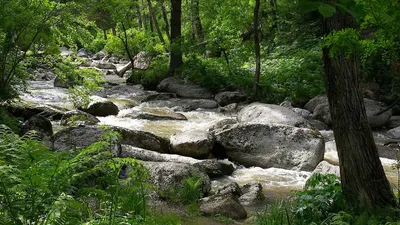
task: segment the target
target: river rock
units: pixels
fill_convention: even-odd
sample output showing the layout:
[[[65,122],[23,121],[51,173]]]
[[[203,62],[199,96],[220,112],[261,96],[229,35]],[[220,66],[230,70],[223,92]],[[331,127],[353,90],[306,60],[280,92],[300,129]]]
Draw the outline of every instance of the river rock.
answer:
[[[299,115],[300,116],[306,119],[310,119],[312,117],[312,113],[309,111],[305,109],[297,108],[292,108],[292,111]]]
[[[58,76],[56,76],[54,80],[54,87],[64,88],[68,88],[73,86],[77,84],[75,81],[71,80],[64,80],[62,79]]]
[[[160,82],[161,83],[157,86],[157,90],[161,91],[168,92],[176,93],[178,96],[186,98],[203,99],[209,99],[213,98],[213,96],[212,92],[207,89],[194,84],[186,83],[184,81],[174,77],[169,77]]]
[[[122,145],[122,149],[118,156],[124,158],[134,158],[139,160],[157,162],[168,162],[183,163],[191,165],[206,173],[209,177],[219,177],[224,175],[228,175],[232,174],[234,170],[233,165],[215,159],[199,160],[189,157],[172,154],[164,154],[148,150],[127,145]]]
[[[227,125],[237,124],[239,122],[236,119],[228,118],[226,119],[225,119],[218,121],[211,125],[208,129],[209,132],[213,132],[220,129],[225,129],[223,128]]]
[[[100,141],[105,134],[102,128],[95,126],[79,126],[75,127],[69,127],[61,130],[54,134],[52,138],[53,142],[52,146],[53,150],[58,151],[65,151],[85,148],[94,143]],[[116,142],[116,143],[112,145],[112,152],[120,152],[121,147],[120,143]],[[114,138],[117,140],[117,137]]]
[[[245,185],[241,188],[242,195],[239,198],[239,202],[243,205],[253,205],[265,199],[265,197],[262,191],[263,190],[262,185],[258,182],[254,181]]]
[[[150,174],[152,183],[156,185],[158,189],[164,192],[173,190],[181,187],[186,179],[194,176],[198,176],[201,180],[200,186],[203,193],[206,194],[211,190],[211,183],[210,179],[206,174],[195,167],[191,165],[183,163],[167,162],[143,162],[144,166],[149,169]]]
[[[22,118],[25,120],[27,120],[32,117],[39,114],[47,118],[51,118],[55,120],[60,120],[65,113],[66,112],[70,110],[55,106],[37,104],[33,104],[26,102],[21,101],[23,102],[14,102],[4,105],[7,109],[13,116]]]
[[[313,172],[313,174],[322,174],[324,175],[331,174],[335,175],[339,177],[340,175],[340,170],[339,166],[330,164],[329,162],[325,161],[321,161],[317,166]]]
[[[69,122],[70,123],[74,123],[75,122],[80,125],[95,125],[101,121],[96,118],[96,117],[88,113],[78,110],[72,110],[74,111],[69,111],[65,113],[61,119],[61,120],[60,124],[63,126],[67,126]]]
[[[235,182],[231,182],[225,185],[216,192],[217,195],[224,195],[231,194],[237,197],[241,196],[242,195],[242,191],[238,184]]]
[[[312,116],[312,119],[321,121],[328,125],[332,125],[332,121],[330,113],[329,104],[327,103],[322,103],[324,104],[317,105],[317,106],[314,110],[314,112]]]
[[[68,57],[73,55],[73,53],[69,48],[65,47],[60,47],[60,55],[64,57]]]
[[[395,128],[400,127],[400,116],[391,116],[387,124],[385,125],[390,129],[391,129]]]
[[[392,114],[391,110],[386,111],[388,112],[383,113],[380,115],[374,115],[377,113],[384,109],[385,109],[385,104],[380,102],[369,99],[364,98],[364,103],[366,110],[366,112],[368,119],[371,128],[377,128],[382,126],[386,124],[389,120]],[[313,119],[317,119],[324,122],[329,125],[333,124],[332,123],[331,114],[330,115],[329,104],[326,102],[316,106],[314,110]]]
[[[282,106],[268,104],[258,103],[253,103],[240,110],[237,117],[239,122],[243,123],[244,122],[249,122],[265,124],[281,124],[293,126],[298,127],[305,127],[310,128],[311,126],[308,121],[294,112],[290,109]]]
[[[55,79],[56,76],[54,72],[50,69],[48,69],[38,68],[38,69],[34,71],[35,80],[40,81],[40,80],[47,81],[51,81],[49,80]]]
[[[206,131],[200,130],[191,130],[189,131],[184,131],[184,132],[172,135],[170,139],[171,149],[171,153],[187,156],[200,159],[208,158],[212,150],[214,142],[211,134]]]
[[[51,146],[51,138],[53,134],[53,131],[51,122],[46,118],[40,115],[37,115],[32,117],[28,120],[23,123],[20,129],[20,134],[21,136],[32,130],[36,131],[36,135],[42,140],[43,140],[46,146]]]
[[[200,212],[205,215],[211,216],[220,215],[230,218],[235,219],[245,219],[247,216],[247,212],[239,202],[238,198],[230,193],[225,195],[213,195],[209,197],[203,198],[200,201]]]
[[[146,91],[143,90],[143,86],[139,85],[129,86],[131,85],[115,85],[117,86],[112,86],[105,89],[108,96],[116,98],[116,97],[120,98],[122,97],[126,98],[130,98],[139,96],[143,96],[146,95]]]
[[[228,105],[232,103],[238,103],[246,100],[247,98],[245,95],[239,92],[220,92],[214,97],[220,106],[224,106]]]
[[[308,120],[311,125],[316,129],[320,131],[325,130],[329,130],[329,126],[323,122],[318,120],[317,120],[312,119]]]
[[[285,125],[277,124],[240,123],[235,125],[228,125],[225,129],[215,132],[216,142],[224,148],[228,157],[232,160],[247,167],[257,166],[264,168],[275,167],[279,168],[295,170],[312,171],[324,157],[324,141],[320,133],[310,129],[300,128]]]
[[[168,100],[172,98],[175,98],[176,97],[175,94],[171,93],[153,93],[149,95],[142,99],[141,102],[145,102],[157,100]]]
[[[313,98],[306,104],[304,108],[309,111],[313,113],[316,107],[321,104],[328,104],[328,97],[325,95],[320,95]]]
[[[144,119],[153,121],[162,120],[187,120],[186,116],[180,113],[177,113],[173,111],[168,109],[150,108],[140,108],[140,111],[136,110],[133,110],[129,113],[123,116],[128,117],[136,119]]]
[[[82,48],[78,50],[77,55],[79,57],[85,58],[89,58],[92,53],[88,50],[84,48]]]
[[[106,62],[102,61],[97,63],[92,63],[91,67],[96,67],[100,69],[116,70],[117,69],[115,65],[113,63],[109,62]]]
[[[161,153],[168,153],[169,151],[169,140],[163,138],[155,135],[151,133],[143,131],[133,130],[128,129],[120,127],[111,127],[111,129],[121,134],[122,138],[122,144],[128,145],[136,147],[150,150]]]
[[[218,105],[216,101],[208,99],[184,99],[172,98],[174,99],[164,100],[157,100],[153,101],[145,102],[140,105],[142,107],[166,107],[175,109],[175,111],[191,111],[202,108],[205,109],[213,109],[218,107]]]
[[[119,111],[118,107],[112,102],[108,101],[96,101],[89,104],[88,108],[84,109],[81,110],[95,116],[105,117],[107,116],[114,115],[118,115]]]
[[[388,134],[392,136],[393,138],[398,139],[399,139],[399,143],[400,141],[400,126],[396,128],[394,128],[388,131]]]

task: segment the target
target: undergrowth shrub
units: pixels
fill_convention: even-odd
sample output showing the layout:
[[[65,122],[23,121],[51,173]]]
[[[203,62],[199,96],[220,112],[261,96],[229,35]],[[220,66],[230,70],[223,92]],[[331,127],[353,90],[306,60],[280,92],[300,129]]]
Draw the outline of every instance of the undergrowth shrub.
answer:
[[[289,199],[283,200],[274,204],[263,212],[257,215],[253,224],[258,225],[328,225],[332,224],[339,225],[399,225],[399,209],[384,209],[375,211],[361,212],[353,211],[349,204],[345,202],[340,183],[338,178],[333,175],[329,175],[313,174],[306,183],[304,190],[295,192]]]
[[[133,70],[131,76],[127,79],[127,83],[134,84],[141,84],[143,85],[145,89],[151,90],[155,90],[160,82],[167,77],[169,68],[169,58],[161,55],[159,55],[151,60],[151,64],[150,64],[148,69],[144,70]]]
[[[47,148],[39,141],[34,132],[29,132],[20,138],[4,125],[0,125],[0,224],[102,224],[156,224],[160,220],[165,220],[167,224],[179,224],[175,218],[154,217],[149,214],[146,203],[147,194],[152,187],[148,184],[149,174],[141,163],[133,159],[125,159],[115,158],[112,150],[118,134],[106,131],[106,135],[98,142],[84,149],[77,151],[54,152]],[[127,167],[129,175],[121,179],[122,171],[126,171]]]

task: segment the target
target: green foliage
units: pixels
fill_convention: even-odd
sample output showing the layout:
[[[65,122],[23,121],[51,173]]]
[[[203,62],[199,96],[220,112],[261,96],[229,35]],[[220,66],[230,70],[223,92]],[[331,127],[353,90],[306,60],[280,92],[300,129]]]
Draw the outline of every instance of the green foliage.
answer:
[[[98,142],[78,152],[71,151],[65,152],[56,152],[52,151],[39,142],[33,133],[28,133],[22,137],[15,134],[6,126],[0,124],[0,224],[150,224],[158,224],[163,221],[167,224],[175,225],[181,224],[176,217],[158,216],[149,216],[146,201],[148,193],[153,188],[148,184],[149,174],[144,165],[133,159],[116,159],[111,151],[118,136],[115,132],[105,131],[106,135]],[[120,180],[121,173],[129,168],[129,177]]]
[[[183,181],[182,185],[177,187],[170,187],[170,188],[167,192],[163,194],[167,200],[171,202],[176,203],[186,204],[193,209],[197,209],[197,203],[200,198],[203,197],[203,193],[201,189],[202,178],[198,175],[196,174],[192,174],[192,176],[187,178]]]
[[[0,106],[0,124],[3,124],[11,129],[12,131],[17,133],[19,130],[19,123],[20,123],[19,119],[12,116],[4,107]]]
[[[136,84],[142,84],[145,88],[146,89],[155,90],[157,86],[163,79],[167,77],[168,73],[169,65],[169,59],[166,57],[160,55],[152,59],[148,69],[144,70],[133,70],[131,76],[127,79],[127,83]]]
[[[371,212],[355,212],[345,203],[338,176],[330,175],[313,174],[307,181],[303,191],[295,192],[291,198],[276,203],[262,213],[258,214],[254,222],[255,225],[363,225],[367,224],[372,225],[399,225],[398,210],[394,209],[384,209]]]
[[[355,53],[359,53],[361,49],[361,45],[359,39],[359,33],[357,30],[350,28],[346,28],[348,29],[344,29],[332,32],[325,37],[323,42],[322,44],[322,48],[328,48],[329,50],[329,54],[331,58],[335,58],[340,54],[344,54],[346,58],[348,58],[352,57]]]
[[[70,57],[64,61],[57,64],[57,68],[55,70],[58,75],[58,77],[61,81],[69,86],[69,95],[72,100],[75,107],[87,107],[90,102],[90,95],[94,92],[102,89],[101,84],[104,83],[103,74],[93,69],[79,68],[78,63]]]
[[[102,32],[97,32],[95,39],[86,46],[89,51],[96,53],[104,49],[105,45],[107,44],[107,40],[105,40],[103,34],[102,36]]]

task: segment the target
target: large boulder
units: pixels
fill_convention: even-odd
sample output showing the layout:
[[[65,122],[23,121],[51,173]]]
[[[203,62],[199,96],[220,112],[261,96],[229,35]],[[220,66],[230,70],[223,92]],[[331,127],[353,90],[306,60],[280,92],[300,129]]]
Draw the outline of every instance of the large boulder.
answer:
[[[385,104],[380,102],[369,99],[364,98],[364,103],[369,123],[372,129],[373,128],[377,128],[382,126],[386,124],[389,120],[392,114],[391,110],[389,110],[379,115],[376,114],[380,112],[385,108]],[[328,103],[324,102],[316,106],[314,110],[313,119],[317,119],[324,122],[329,125],[331,125],[332,121]]]
[[[232,160],[247,167],[257,166],[264,168],[274,167],[286,169],[297,170],[312,171],[323,158],[324,154],[324,141],[322,135],[318,132],[309,129],[301,128],[278,124],[239,123],[241,124],[229,125],[224,129],[215,132],[216,143],[224,148],[228,157]]]
[[[94,143],[100,141],[105,134],[104,130],[102,128],[95,126],[80,126],[76,127],[70,127],[63,129],[59,131],[53,135],[52,140],[53,141],[52,146],[53,150],[58,151],[64,151],[85,148]],[[121,147],[119,143],[114,144],[116,145],[112,145],[112,151],[119,152]]]
[[[131,112],[124,115],[124,117],[128,117],[136,119],[143,119],[155,121],[160,120],[187,120],[186,116],[180,113],[175,112],[169,109],[151,108],[140,108],[140,112],[139,110],[131,110]]]
[[[228,105],[232,103],[237,103],[245,101],[247,98],[245,95],[239,92],[220,92],[222,93],[218,93],[215,97],[216,102],[217,101],[220,106],[224,106]]]
[[[44,117],[49,118],[51,118],[55,120],[60,120],[65,113],[66,112],[70,110],[68,110],[60,107],[41,104],[34,104],[22,101],[23,102],[12,102],[8,104],[4,105],[9,113],[16,117],[19,117],[24,119],[27,120],[32,117],[39,114]]]
[[[183,163],[167,162],[143,162],[144,166],[149,169],[150,174],[152,183],[157,186],[157,188],[163,192],[166,192],[180,188],[183,184],[185,180],[191,177],[196,176],[201,179],[200,186],[202,193],[207,194],[211,189],[211,183],[210,179],[206,174],[195,167],[191,165]]]
[[[101,121],[96,118],[96,117],[88,113],[78,110],[73,110],[65,113],[62,117],[60,123],[62,126],[66,126],[71,124],[84,125],[95,125]]]
[[[189,157],[172,154],[164,154],[153,151],[148,150],[127,145],[122,145],[122,149],[118,156],[124,158],[134,158],[139,160],[157,162],[168,162],[183,163],[191,165],[206,173],[209,177],[219,177],[225,175],[229,175],[233,173],[234,169],[232,164],[228,164],[222,161],[219,161],[215,159],[199,160]]]
[[[169,77],[160,82],[160,84],[156,88],[160,91],[176,93],[178,96],[186,98],[203,99],[209,99],[213,98],[213,96],[212,92],[207,89],[194,84],[186,83],[184,81],[174,77]]]
[[[187,156],[200,159],[208,158],[212,150],[214,142],[211,134],[206,131],[200,130],[191,130],[172,135],[170,139],[171,149],[171,153]]]
[[[400,142],[400,126],[396,128],[394,128],[388,131],[388,134],[392,136],[394,138],[399,139]]]
[[[339,177],[340,175],[340,170],[339,166],[330,164],[329,162],[325,161],[321,161],[317,166],[313,172],[313,174],[322,174],[324,175],[331,174],[335,175]]]
[[[90,103],[88,107],[82,110],[92,115],[97,116],[104,117],[112,115],[118,115],[119,111],[118,107],[112,102],[110,101],[96,101],[98,102],[94,102]]]
[[[133,130],[128,129],[119,127],[111,127],[111,129],[121,134],[122,138],[122,144],[128,145],[136,147],[150,150],[162,153],[168,153],[169,151],[169,140],[163,138],[155,135],[151,133],[143,131]]]
[[[320,95],[313,98],[306,104],[304,108],[309,111],[312,112],[314,112],[315,109],[318,105],[328,103],[328,99],[326,95]]]
[[[262,191],[263,189],[261,183],[254,181],[251,182],[245,185],[241,188],[242,195],[239,198],[239,202],[243,205],[253,205],[265,199],[265,197]]]
[[[390,129],[391,129],[395,128],[400,127],[400,116],[391,116],[388,123],[385,125]]]
[[[289,108],[276,105],[267,104],[259,103],[253,103],[243,108],[239,113],[237,117],[239,122],[251,122],[265,124],[281,124],[293,126],[298,127],[303,127],[312,128],[308,121],[294,112]]]
[[[175,109],[175,111],[191,111],[202,108],[205,109],[213,109],[218,107],[218,103],[216,101],[209,99],[185,99],[171,98],[173,99],[165,100],[157,100],[145,102],[140,105],[142,107],[166,107]]]
[[[51,122],[46,118],[40,115],[37,115],[32,117],[28,120],[23,123],[20,129],[20,134],[23,135],[32,130],[36,131],[36,135],[42,140],[44,141],[46,146],[51,146],[51,138],[53,134],[53,130]]]
[[[101,69],[115,70],[117,69],[116,67],[113,63],[109,62],[102,61],[97,63],[92,63],[91,67],[95,67]]]
[[[200,201],[200,212],[205,215],[212,216],[221,215],[229,218],[236,219],[245,219],[247,216],[247,212],[239,202],[238,198],[234,195],[230,194],[221,195],[213,195],[209,197],[203,198]]]

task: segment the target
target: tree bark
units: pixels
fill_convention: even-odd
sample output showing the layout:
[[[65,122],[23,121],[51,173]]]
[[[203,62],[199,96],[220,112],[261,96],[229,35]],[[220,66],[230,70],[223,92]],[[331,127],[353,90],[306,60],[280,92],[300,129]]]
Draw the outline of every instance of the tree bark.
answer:
[[[149,12],[151,19],[152,20],[157,32],[157,34],[160,40],[164,45],[165,43],[165,42],[160,29],[158,23],[155,13],[152,6],[151,0],[147,0],[149,9]]]
[[[105,40],[109,39],[107,37],[107,31],[105,30],[103,30],[103,34],[104,40]]]
[[[159,2],[159,6],[161,7],[162,11],[162,13],[165,25],[165,29],[168,39],[171,40],[170,30],[169,25],[167,13],[167,11],[164,4],[164,1],[160,1],[162,2]]]
[[[254,77],[254,81],[253,88],[254,96],[257,96],[258,89],[260,77],[261,68],[260,49],[260,45],[259,26],[259,14],[260,4],[260,0],[256,0],[256,2],[254,10],[254,23],[253,21],[254,27],[254,36],[255,50],[256,68]]]
[[[182,3],[182,0],[171,0],[171,46],[170,61],[169,74],[170,76],[174,75],[177,69],[182,66],[183,63],[181,49],[180,50],[181,44],[181,21],[182,11],[181,7]]]
[[[370,126],[367,118],[360,85],[359,54],[355,52],[351,57],[346,57],[341,51],[333,58],[330,57],[330,48],[323,48],[323,55],[325,74],[325,84],[328,96],[334,134],[339,157],[340,173],[343,192],[347,201],[362,210],[388,206],[393,206],[395,203],[394,196],[381,164]],[[324,25],[324,30],[326,34],[336,30],[356,27],[354,20],[350,15],[345,15],[338,10],[335,15],[325,20]]]
[[[138,26],[139,30],[142,30],[143,26],[142,16],[141,11],[139,6],[136,8],[137,12],[138,22]]]
[[[202,26],[199,11],[199,0],[191,0],[192,10],[192,21],[194,29],[194,32],[196,36],[199,41],[203,41],[204,39],[204,35]]]

